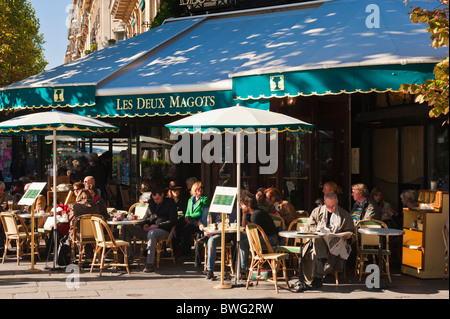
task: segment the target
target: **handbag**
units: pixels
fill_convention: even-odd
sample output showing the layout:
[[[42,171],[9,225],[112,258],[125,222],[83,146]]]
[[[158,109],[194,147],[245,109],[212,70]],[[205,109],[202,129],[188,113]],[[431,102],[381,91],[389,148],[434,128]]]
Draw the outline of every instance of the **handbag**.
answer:
[[[57,264],[60,266],[66,266],[70,264],[70,256],[71,250],[70,245],[66,242],[68,242],[68,236],[64,236],[64,237],[60,239],[57,252]]]

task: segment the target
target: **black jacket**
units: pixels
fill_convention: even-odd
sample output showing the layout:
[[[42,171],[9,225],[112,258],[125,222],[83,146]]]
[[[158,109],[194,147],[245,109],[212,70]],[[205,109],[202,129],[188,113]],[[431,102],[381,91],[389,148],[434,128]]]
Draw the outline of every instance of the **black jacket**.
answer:
[[[171,228],[175,225],[177,218],[177,208],[175,203],[173,199],[165,197],[163,201],[160,205],[156,205],[152,197],[149,201],[149,209],[144,217],[144,224],[151,225],[156,224],[160,228],[170,232]]]

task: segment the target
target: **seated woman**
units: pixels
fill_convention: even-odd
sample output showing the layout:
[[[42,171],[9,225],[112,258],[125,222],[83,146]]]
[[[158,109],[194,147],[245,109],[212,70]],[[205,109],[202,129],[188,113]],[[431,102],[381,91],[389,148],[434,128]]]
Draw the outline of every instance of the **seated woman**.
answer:
[[[197,182],[192,185],[191,191],[191,196],[188,201],[185,214],[184,215],[186,224],[183,226],[182,233],[182,245],[183,255],[185,259],[191,255],[191,247],[193,243],[191,238],[192,234],[202,231],[204,226],[201,220],[204,208],[207,208],[209,204],[209,200],[207,196],[203,195],[204,188],[202,182]]]
[[[263,188],[258,188],[256,193],[255,195],[257,202],[257,204],[258,208],[267,212],[269,212],[269,205],[266,199],[265,190],[267,189]]]
[[[109,219],[110,217],[107,210],[107,205],[105,201],[100,195],[98,192],[98,190],[96,187],[92,187],[92,185],[88,185],[88,187],[87,188],[90,193],[93,200],[93,201],[97,203],[99,211],[99,214],[102,215],[105,220]]]
[[[284,221],[286,229],[295,218],[299,217],[294,206],[287,201],[282,199],[281,193],[278,189],[274,188],[269,188],[265,190],[266,200],[270,206],[269,213],[275,215],[279,215]]]
[[[94,214],[99,214],[99,207],[97,203],[93,200],[91,194],[88,189],[77,189],[75,194],[77,195],[75,204],[73,206],[72,210],[68,213],[69,229],[69,238],[73,238],[73,224],[76,218],[83,215]]]

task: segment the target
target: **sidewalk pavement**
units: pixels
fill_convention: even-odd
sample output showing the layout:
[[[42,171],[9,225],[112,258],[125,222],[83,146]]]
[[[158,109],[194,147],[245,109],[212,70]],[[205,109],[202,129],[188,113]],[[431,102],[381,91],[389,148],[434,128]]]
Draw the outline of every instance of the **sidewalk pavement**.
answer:
[[[207,280],[202,268],[195,268],[193,262],[178,262],[174,264],[170,261],[165,260],[161,261],[159,269],[152,273],[143,273],[134,263],[130,276],[124,271],[113,269],[105,269],[101,277],[97,267],[91,274],[88,268],[83,268],[80,274],[76,265],[71,265],[58,271],[52,270],[53,262],[44,260],[36,263],[34,268],[42,271],[35,273],[30,273],[26,271],[31,268],[29,257],[25,257],[18,266],[15,258],[7,259],[4,264],[0,264],[0,298],[3,303],[7,299],[110,299],[116,300],[129,299],[159,299],[174,300],[176,304],[185,301],[197,302],[210,299],[215,300],[276,300],[323,299],[392,299],[396,300],[415,299],[449,299],[449,281],[440,279],[420,279],[400,273],[393,264],[392,282],[387,289],[380,290],[367,288],[365,284],[365,277],[361,283],[353,274],[347,274],[345,280],[340,275],[340,283],[336,286],[333,274],[325,278],[323,287],[319,290],[313,290],[297,293],[287,289],[284,281],[279,281],[279,294],[275,293],[273,282],[261,281],[258,286],[252,285],[247,291],[245,286],[228,289],[212,288],[221,282],[220,278],[214,281]],[[216,275],[220,276],[220,266],[216,265]],[[292,285],[298,279],[294,277],[288,282]],[[234,281],[225,281],[225,283],[234,284]]]

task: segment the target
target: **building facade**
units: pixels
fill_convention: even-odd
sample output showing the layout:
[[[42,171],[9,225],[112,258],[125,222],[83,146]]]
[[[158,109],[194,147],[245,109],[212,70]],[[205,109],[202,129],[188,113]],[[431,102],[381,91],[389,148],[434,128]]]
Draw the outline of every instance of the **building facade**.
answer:
[[[312,1],[308,3],[269,8],[205,14],[207,10],[223,11],[227,2],[215,1],[216,7],[201,2],[203,8],[182,5],[191,11],[181,18],[168,20],[159,28],[148,31],[148,24],[155,16],[157,2],[112,0],[108,1],[73,1],[78,6],[71,21],[86,21],[68,33],[79,47],[75,59],[94,43],[106,48],[109,39],[118,40],[134,37],[108,49],[108,54],[97,53],[79,63],[83,69],[101,71],[68,74],[63,65],[50,76],[61,73],[53,87],[65,86],[65,93],[75,92],[69,100],[77,102],[70,105],[45,104],[46,107],[71,107],[73,112],[102,119],[121,128],[118,135],[91,139],[82,142],[85,152],[111,151],[113,155],[111,183],[129,187],[132,200],[138,197],[141,178],[156,170],[144,170],[144,159],[167,159],[167,149],[160,147],[143,147],[144,137],[153,137],[169,143],[169,133],[165,125],[183,116],[213,108],[232,106],[236,103],[263,104],[266,109],[289,115],[315,125],[312,134],[301,135],[285,132],[278,136],[278,171],[269,175],[259,174],[260,163],[243,163],[242,186],[253,192],[260,187],[276,187],[299,209],[312,210],[325,182],[333,181],[342,187],[346,201],[342,206],[351,208],[351,185],[361,182],[370,187],[381,187],[387,200],[400,211],[399,193],[408,188],[429,188],[431,180],[439,180],[438,189],[448,189],[448,126],[441,126],[442,119],[429,119],[426,105],[414,104],[414,97],[404,95],[398,91],[399,85],[423,75],[418,81],[431,77],[436,49],[431,51],[426,33],[418,42],[419,26],[412,25],[403,5],[391,0],[383,0],[384,29],[359,32],[367,19],[366,9],[370,1],[341,0],[337,1]],[[232,163],[207,163],[176,164],[176,177],[181,185],[190,175],[202,179],[210,192],[219,185],[236,186],[236,165]],[[158,170],[166,180],[174,177],[173,171],[166,168]],[[30,103],[22,108],[34,108],[33,96],[29,93]],[[121,69],[121,60],[126,60],[127,68]],[[237,6],[229,6],[230,11],[236,11]],[[26,92],[19,101],[24,104]],[[85,92],[76,92],[89,85]],[[87,97],[82,101],[73,97]],[[14,86],[10,96],[14,98]]]
[[[149,30],[151,23],[158,11],[160,4],[160,0],[73,0],[70,14],[70,24],[68,32],[68,37],[69,43],[66,50],[65,63],[75,60],[86,55],[142,33]]]

